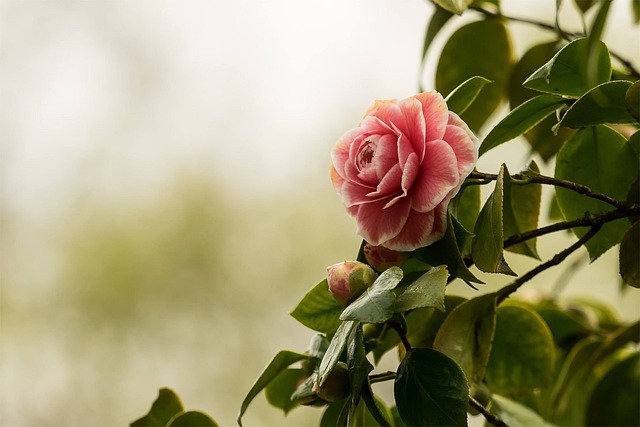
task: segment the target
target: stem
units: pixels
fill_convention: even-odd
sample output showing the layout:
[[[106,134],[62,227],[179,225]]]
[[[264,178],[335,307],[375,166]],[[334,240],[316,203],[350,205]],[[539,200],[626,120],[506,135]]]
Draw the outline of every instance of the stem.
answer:
[[[562,31],[558,32],[557,26],[540,21],[517,17],[509,16],[493,12],[477,7],[470,7],[470,8],[487,16],[492,17],[500,17],[513,22],[523,23],[536,26],[540,28],[552,31],[560,35],[564,40],[571,41],[578,38],[585,37],[585,34],[580,32],[568,32]],[[610,55],[618,60],[635,79],[640,79],[640,73],[631,62],[615,52],[611,50],[609,50]]]
[[[396,373],[392,371],[389,371],[377,374],[373,374],[369,376],[369,380],[370,384],[392,380],[396,379]]]
[[[501,290],[497,298],[497,306],[501,303],[514,292],[518,290],[520,286],[532,279],[540,273],[563,262],[567,257],[581,247],[597,233],[603,225],[601,224],[597,224],[592,226],[586,234],[573,244],[557,254],[549,260],[539,265],[522,276],[515,279],[512,283]]]
[[[514,183],[522,185],[532,183],[550,185],[565,188],[586,196],[602,201],[613,206],[618,209],[623,210],[629,209],[628,205],[602,193],[597,192],[584,185],[539,174],[525,173],[520,173],[510,176],[514,181],[522,181]],[[497,174],[491,174],[474,171],[468,177],[485,181],[490,181],[497,180]]]
[[[503,247],[506,248],[530,239],[558,231],[570,229],[576,227],[599,226],[612,221],[622,218],[640,215],[640,205],[633,205],[623,210],[616,210],[593,216],[587,213],[584,217],[573,220],[561,222],[511,236],[504,241]]]
[[[475,399],[469,395],[469,405],[471,406],[484,416],[487,421],[494,426],[499,427],[508,427],[506,423],[502,419],[495,415],[491,413],[479,402]]]

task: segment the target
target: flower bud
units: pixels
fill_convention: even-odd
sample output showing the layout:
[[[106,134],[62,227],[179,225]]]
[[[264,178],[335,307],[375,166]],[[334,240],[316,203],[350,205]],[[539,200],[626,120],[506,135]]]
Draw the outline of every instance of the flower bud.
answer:
[[[393,266],[401,266],[403,262],[408,259],[408,253],[400,252],[389,249],[383,246],[374,246],[366,242],[363,248],[364,255],[368,264],[373,267],[376,271],[381,272]]]
[[[337,402],[345,399],[351,394],[348,370],[348,366],[343,362],[339,361],[331,372],[330,372],[322,385],[318,387],[317,380],[317,376],[313,387],[313,391],[319,398],[329,402]]]
[[[356,261],[346,261],[344,262],[335,264],[327,268],[328,274],[327,279],[330,293],[339,305],[345,307],[359,297],[367,288],[371,286],[376,279],[378,275],[369,265]]]

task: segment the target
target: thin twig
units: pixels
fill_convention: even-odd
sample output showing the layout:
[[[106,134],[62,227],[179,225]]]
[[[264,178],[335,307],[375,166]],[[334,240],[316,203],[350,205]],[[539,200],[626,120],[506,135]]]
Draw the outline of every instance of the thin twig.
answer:
[[[481,414],[482,414],[487,421],[494,426],[499,427],[508,427],[506,423],[502,419],[488,411],[482,404],[475,399],[469,395],[469,405],[475,409]]]
[[[385,372],[376,374],[372,374],[369,376],[369,380],[370,384],[392,380],[396,379],[396,372],[390,371]]]

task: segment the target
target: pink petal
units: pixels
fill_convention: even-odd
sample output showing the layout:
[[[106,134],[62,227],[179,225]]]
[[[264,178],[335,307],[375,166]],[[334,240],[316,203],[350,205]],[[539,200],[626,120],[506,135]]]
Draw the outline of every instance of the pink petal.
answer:
[[[443,137],[448,120],[448,109],[443,97],[437,92],[434,91],[430,92],[425,92],[414,96],[422,103],[422,111],[424,116],[425,124],[426,141],[441,139]]]
[[[356,216],[358,227],[358,234],[362,236],[366,241],[375,246],[379,245],[396,236],[404,226],[409,215],[410,207],[410,201],[406,198],[391,207],[383,209],[385,202],[383,201],[360,205]]]
[[[339,175],[334,166],[331,166],[329,173],[330,173],[330,178],[336,192],[336,193],[341,194],[343,184],[344,184],[345,180]]]
[[[381,106],[378,110],[374,112],[374,115],[384,122],[391,125],[396,130],[405,135],[409,143],[413,146],[411,151],[417,152],[422,158],[423,152],[423,146],[425,139],[425,121],[422,109],[422,105],[416,98],[408,98],[396,103],[391,103]],[[401,158],[401,163],[405,160]]]
[[[447,225],[447,213],[448,199],[447,201],[437,206],[435,210],[423,213],[415,211],[410,212],[404,227],[396,237],[384,243],[383,246],[396,251],[411,251],[421,247],[427,246],[441,239],[444,235]]]
[[[478,147],[476,143],[465,130],[460,127],[453,125],[448,125],[443,139],[450,145],[454,152],[456,157],[459,177],[463,178],[466,177],[473,169],[477,161]]]
[[[374,157],[373,162],[378,180],[382,180],[382,179],[392,167],[398,164],[397,145],[397,137],[394,135],[383,135],[378,141],[377,149]]]
[[[412,186],[419,172],[420,166],[418,162],[418,157],[415,153],[411,153],[405,166],[402,172],[401,185],[400,184],[401,193],[392,199],[385,205],[385,209],[389,207],[398,202],[398,200],[402,198],[407,196],[409,190]]]
[[[371,202],[371,198],[367,196],[374,188],[365,186],[349,181],[345,181],[341,189],[342,200],[346,207],[350,207],[352,206]]]
[[[375,190],[367,194],[368,197],[372,199],[378,200],[382,197],[387,197],[395,195],[400,192],[403,173],[399,165],[397,164],[390,169],[380,182]]]
[[[441,140],[427,142],[427,149],[425,158],[420,168],[420,173],[411,190],[412,200],[412,208],[417,211],[422,212],[427,212],[434,209],[460,181],[455,154],[450,146],[445,142]]]

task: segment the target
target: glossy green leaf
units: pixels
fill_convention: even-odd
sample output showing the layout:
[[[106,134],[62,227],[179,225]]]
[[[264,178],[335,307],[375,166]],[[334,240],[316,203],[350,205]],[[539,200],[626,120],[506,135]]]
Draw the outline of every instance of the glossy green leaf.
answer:
[[[345,321],[340,325],[332,339],[322,360],[318,369],[318,385],[322,385],[339,360],[347,344],[348,339],[355,328],[358,326],[359,322],[351,321]]]
[[[433,41],[437,35],[444,26],[451,18],[453,15],[451,12],[439,6],[435,5],[434,11],[429,21],[425,34],[425,38],[423,43],[422,60],[422,65],[426,59],[427,53],[430,46]]]
[[[631,149],[635,154],[638,160],[639,165],[640,163],[640,131],[636,131],[635,133],[630,136],[628,140],[628,144]]]
[[[558,52],[559,42],[551,41],[533,46],[523,54],[514,67],[510,78],[509,89],[509,102],[512,110],[540,93],[527,88],[521,85],[528,77]],[[524,134],[533,151],[537,152],[546,162],[555,155],[565,141],[575,132],[569,129],[559,129],[557,134],[553,133],[551,129],[557,122],[555,115],[550,115]]]
[[[353,330],[347,342],[347,362],[349,369],[349,380],[351,392],[350,402],[351,401],[348,420],[354,419],[356,409],[361,398],[362,389],[366,380],[368,385],[368,375],[373,369],[373,367],[366,357],[363,339],[362,325],[357,325]]]
[[[580,316],[574,311],[562,309],[556,306],[547,305],[542,307],[536,307],[536,311],[545,322],[552,334],[554,341],[558,347],[570,348],[580,339],[585,337],[592,328],[586,319]]]
[[[640,79],[630,86],[625,94],[625,105],[629,114],[638,122],[640,122]]]
[[[510,427],[553,427],[553,424],[546,422],[538,413],[523,405],[506,397],[494,393],[491,397],[492,400],[491,411],[506,423]]]
[[[341,323],[339,317],[344,307],[339,306],[329,292],[326,278],[309,291],[290,314],[302,324],[316,331],[324,333],[328,335],[332,335]]]
[[[610,81],[602,84],[590,90],[576,101],[566,112],[559,123],[560,127],[570,127],[574,128],[592,126],[605,123],[622,124],[632,123],[636,120],[629,113],[625,105],[625,95],[632,84],[627,81]]]
[[[503,254],[503,243],[504,239],[503,226],[503,209],[504,179],[507,167],[503,164],[498,175],[494,191],[485,204],[478,217],[474,230],[475,235],[472,241],[472,254],[475,265],[482,271],[492,273],[498,273],[510,275],[515,275],[504,259]]]
[[[492,293],[474,298],[457,305],[445,319],[437,334],[433,343],[433,348],[445,354],[455,360],[460,366],[471,384],[480,383],[484,379],[486,367],[489,359],[495,326],[496,294]]]
[[[593,6],[595,0],[574,0],[574,2],[579,10],[584,14],[586,12]]]
[[[503,208],[503,232],[506,237],[537,229],[541,202],[542,184],[533,184],[519,185],[514,183],[508,176],[508,172],[505,169],[504,195]],[[536,259],[540,259],[536,247],[536,239],[534,238],[521,243],[505,248],[508,251],[532,257]],[[528,169],[534,173],[539,173],[539,168],[535,162],[531,162]]]
[[[439,5],[439,6],[448,11],[455,14],[460,15],[466,10],[473,1],[474,0],[433,0],[435,4]]]
[[[586,426],[631,426],[638,425],[640,417],[640,354],[636,352],[620,362],[608,371],[594,389],[587,407]]]
[[[303,359],[307,358],[307,356],[303,354],[286,350],[282,350],[277,354],[262,372],[245,397],[242,403],[238,416],[237,421],[239,425],[242,425],[241,419],[252,400],[273,380],[283,371],[292,364]]]
[[[298,405],[298,401],[293,401],[291,397],[298,387],[309,375],[305,370],[297,368],[290,368],[283,371],[268,384],[265,390],[265,394],[268,402],[273,406],[283,411],[285,415],[292,409]]]
[[[384,323],[393,315],[396,296],[393,290],[400,282],[403,277],[403,271],[398,267],[391,267],[380,274],[371,287],[367,288],[363,294],[355,301],[345,308],[340,317],[341,320],[356,320],[368,323]]]
[[[184,411],[183,405],[175,392],[168,388],[161,388],[157,397],[148,413],[145,416],[129,424],[133,427],[165,427],[168,423],[175,415]]]
[[[414,257],[433,266],[442,265],[446,265],[450,275],[470,282],[479,283],[484,283],[473,275],[464,262],[455,234],[455,230],[451,216],[449,216],[447,229],[443,238],[431,245],[417,250],[412,253]]]
[[[411,349],[399,366],[394,386],[394,393],[398,411],[404,423],[409,426],[467,426],[467,411],[469,391],[466,378],[458,365],[452,359],[434,349]]]
[[[588,72],[589,64],[589,41],[586,37],[571,42],[562,48],[551,60],[541,67],[526,80],[523,85],[528,88],[546,93],[576,98],[580,97],[590,89],[602,83],[609,81],[611,74],[611,63],[608,48],[602,41],[597,41],[594,47],[593,63],[592,68],[593,72]]]
[[[471,129],[478,130],[487,119],[497,108],[505,97],[507,84],[513,60],[512,46],[507,28],[502,20],[497,18],[490,18],[467,24],[459,28],[449,39],[442,50],[436,71],[435,82],[436,90],[442,93],[450,93],[463,82],[475,76],[481,76],[494,82],[483,89],[482,96],[478,97],[461,116]]]
[[[167,427],[218,427],[218,424],[210,417],[204,413],[199,411],[189,411],[176,415],[167,425]]]
[[[454,218],[467,230],[473,230],[482,205],[481,204],[481,186],[477,185],[468,185],[463,187],[460,191],[452,200],[449,205],[449,210],[453,218]],[[463,254],[468,253],[470,254],[470,245],[464,245],[461,249]]]
[[[619,258],[620,274],[627,285],[640,289],[640,221],[638,221],[628,229],[622,240],[619,253]]]
[[[431,269],[425,273],[416,280],[408,285],[396,299],[395,304],[394,311],[400,313],[417,308],[426,307],[433,307],[445,311],[444,300],[444,295],[447,282],[448,274],[446,266],[438,266]]]
[[[450,93],[445,99],[449,110],[454,112],[459,115],[465,112],[478,96],[485,85],[493,82],[492,81],[480,76],[474,76],[462,83]]]
[[[541,95],[532,98],[515,108],[494,127],[485,138],[480,147],[479,152],[480,156],[490,150],[527,132],[537,125],[547,117],[554,113],[560,106],[566,103],[566,100],[560,97],[552,95]]]
[[[346,408],[349,404],[349,402],[345,400],[345,401],[334,402],[329,404],[325,410],[320,420],[319,427],[334,427],[345,424],[343,423],[346,422],[346,417],[342,424],[340,422],[341,413],[346,412]]]
[[[617,132],[605,126],[600,125],[595,127],[585,128],[575,134],[562,148],[557,157],[555,174],[557,178],[575,182],[619,200],[625,200],[629,188],[637,176],[638,167],[637,158],[624,138]],[[568,220],[582,217],[587,213],[596,214],[612,210],[613,207],[605,203],[564,188],[556,187],[557,200],[564,217]],[[629,226],[629,222],[623,219],[604,224],[600,231],[585,245],[592,261],[613,246],[619,243]],[[574,228],[574,232],[579,238],[587,232],[587,228]]]
[[[551,384],[555,359],[555,349],[552,335],[543,319],[534,311],[523,306],[500,306],[496,312],[496,324],[491,353],[486,370],[486,385],[495,393],[506,395],[526,391],[535,388],[543,388]]]
[[[602,35],[612,1],[600,1],[594,18],[588,31],[588,45],[587,66],[586,70],[588,83],[592,86],[599,84],[597,74],[598,62],[597,45],[601,43]]]

